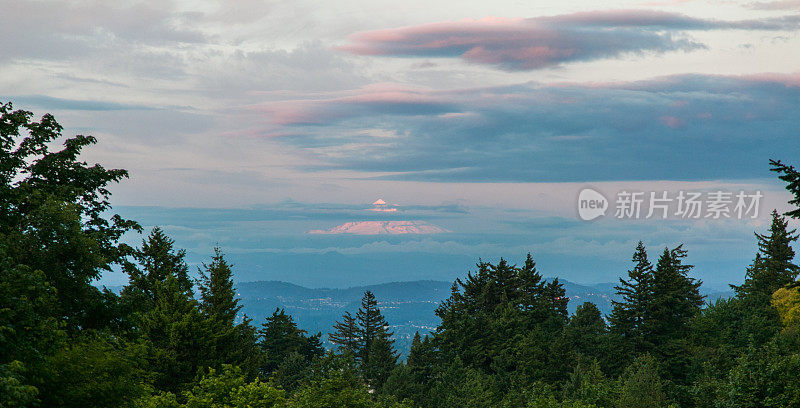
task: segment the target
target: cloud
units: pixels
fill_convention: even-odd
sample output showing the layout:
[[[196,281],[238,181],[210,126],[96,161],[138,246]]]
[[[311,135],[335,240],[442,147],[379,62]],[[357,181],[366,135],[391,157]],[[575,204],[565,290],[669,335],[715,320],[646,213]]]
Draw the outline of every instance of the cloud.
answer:
[[[800,75],[765,74],[745,76],[677,75],[642,81],[607,83],[521,84],[508,86],[440,91],[415,91],[412,98],[403,92],[384,94],[376,104],[372,89],[363,89],[360,94],[283,104],[291,116],[275,114],[274,128],[284,133],[273,140],[300,149],[321,164],[310,170],[346,169],[373,174],[382,174],[380,178],[425,181],[508,181],[541,182],[619,180],[697,180],[768,177],[767,159],[799,156],[800,146],[796,142],[796,130],[800,125],[796,102],[800,96]],[[386,129],[373,137],[368,129]]]
[[[355,110],[366,115],[373,114],[387,114],[408,116],[445,113],[455,108],[452,103],[425,90],[408,88],[391,84],[374,84],[343,96],[324,99],[313,99],[272,102],[259,105],[255,109],[271,116],[274,123],[281,125],[301,125],[331,123],[340,119],[350,117]]]
[[[205,36],[198,31],[182,24],[183,16],[172,9],[172,3],[140,2],[130,5],[120,5],[110,2],[95,2],[27,1],[5,3],[0,18],[0,61],[17,57],[52,58],[65,58],[83,54],[95,49],[129,43],[153,46],[178,43],[197,43],[205,40]]]
[[[427,24],[423,25],[363,32],[350,35],[348,43],[338,48],[343,51],[359,55],[432,58],[460,58],[471,63],[490,65],[507,71],[532,70],[555,66],[565,63],[619,57],[625,54],[660,53],[679,50],[690,51],[704,46],[685,37],[683,33],[688,30],[741,29],[779,30],[797,28],[800,20],[795,16],[758,20],[746,20],[729,22],[694,18],[682,14],[648,10],[619,10],[583,12],[556,16],[528,18],[491,18]]]
[[[11,101],[20,106],[30,106],[41,107],[45,109],[74,110],[97,111],[134,110],[146,110],[155,109],[151,106],[127,104],[113,102],[92,100],[79,100],[58,98],[42,95],[24,95],[20,96],[14,96],[7,98]]]
[[[766,10],[779,10],[800,9],[800,0],[781,0],[777,1],[763,2],[758,2],[750,3],[749,7],[753,9]]]

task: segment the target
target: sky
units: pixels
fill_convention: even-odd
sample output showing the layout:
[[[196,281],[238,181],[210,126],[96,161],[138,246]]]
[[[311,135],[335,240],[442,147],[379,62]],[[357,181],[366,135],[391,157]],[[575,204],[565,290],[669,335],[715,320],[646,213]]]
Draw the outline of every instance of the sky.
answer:
[[[237,281],[278,279],[313,287],[337,287],[416,279],[452,280],[473,268],[478,259],[520,261],[531,251],[543,274],[584,283],[610,282],[626,272],[637,241],[644,241],[654,259],[665,248],[685,244],[695,275],[713,289],[741,281],[756,248],[753,233],[766,230],[772,208],[786,212],[789,195],[768,167],[771,157],[800,165],[800,1],[490,1],[186,1],[0,1],[0,99],[40,115],[50,111],[65,128],[64,135],[92,134],[100,141],[84,153],[84,160],[130,171],[131,178],[112,188],[115,211],[139,221],[147,230],[159,224],[187,251],[187,260],[198,266],[218,244],[235,263]],[[761,192],[757,216],[685,219],[676,216],[627,219],[614,217],[615,200],[622,191],[677,195],[681,192]],[[587,187],[609,200],[607,214],[589,222],[579,217],[578,196]],[[102,283],[124,284],[122,273],[106,273]],[[379,197],[394,211],[373,211]],[[125,240],[138,243],[142,237],[131,233]]]

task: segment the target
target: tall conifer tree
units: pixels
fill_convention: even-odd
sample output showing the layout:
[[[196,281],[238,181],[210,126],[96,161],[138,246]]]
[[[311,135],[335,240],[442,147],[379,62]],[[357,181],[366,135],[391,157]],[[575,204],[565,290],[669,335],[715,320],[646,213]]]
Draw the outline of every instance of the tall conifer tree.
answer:
[[[212,359],[214,368],[220,369],[223,364],[231,364],[240,367],[250,376],[254,376],[259,362],[259,352],[256,345],[255,330],[247,316],[243,316],[240,324],[236,323],[237,315],[242,307],[236,297],[236,293],[233,282],[232,269],[220,248],[215,247],[211,262],[207,264],[203,263],[198,282],[200,293],[200,309],[209,321],[212,330],[213,344],[215,354]]]
[[[628,280],[619,278],[620,284],[614,287],[621,301],[612,301],[613,309],[609,319],[611,332],[618,336],[635,352],[643,352],[649,348],[647,337],[649,330],[647,326],[649,322],[648,312],[653,299],[653,268],[648,259],[644,244],[640,241],[637,245],[632,260],[634,267],[628,271]]]
[[[762,295],[767,301],[774,291],[786,285],[794,284],[800,269],[793,261],[795,253],[791,245],[799,238],[794,229],[790,230],[786,218],[773,211],[772,216],[772,221],[769,234],[763,234],[755,233],[758,245],[758,251],[754,260],[748,269],[745,278],[745,282],[739,286],[731,285],[739,297],[747,297],[753,295]]]
[[[388,377],[396,364],[398,356],[394,348],[393,332],[389,331],[389,326],[381,312],[374,294],[370,291],[366,291],[363,297],[356,317],[359,325],[360,349],[360,356],[361,368],[368,383],[376,389],[381,387]]]
[[[343,314],[342,321],[337,321],[334,326],[334,332],[329,334],[329,339],[332,343],[337,345],[340,351],[346,352],[356,356],[360,353],[361,345],[360,346],[361,340],[358,323],[355,318],[348,311]]]

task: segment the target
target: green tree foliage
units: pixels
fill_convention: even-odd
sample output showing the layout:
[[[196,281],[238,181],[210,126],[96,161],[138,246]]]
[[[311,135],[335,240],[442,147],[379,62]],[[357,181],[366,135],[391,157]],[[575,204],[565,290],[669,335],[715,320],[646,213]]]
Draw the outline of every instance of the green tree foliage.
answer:
[[[386,336],[380,336],[372,342],[369,354],[370,357],[368,363],[363,365],[364,376],[368,383],[376,389],[381,389],[395,368],[399,357],[393,345],[393,340]]]
[[[795,330],[800,328],[800,288],[793,287],[795,288],[780,288],[773,293],[771,303],[778,313],[785,330]]]
[[[438,364],[438,354],[434,348],[433,342],[427,335],[423,340],[417,331],[415,335],[405,364],[401,363],[396,366],[384,385],[383,392],[395,396],[400,400],[408,400],[420,403],[426,400],[428,390],[435,380],[435,374],[434,370]]]
[[[275,388],[257,379],[251,382],[247,382],[245,375],[237,366],[223,365],[221,371],[210,369],[208,373],[204,375],[191,390],[186,392],[186,403],[180,408],[268,408],[284,406],[285,401],[285,392]]]
[[[571,316],[567,325],[564,330],[563,340],[579,358],[587,360],[598,360],[604,357],[606,350],[606,343],[607,328],[600,311],[594,303],[586,302],[577,307],[573,316]]]
[[[689,277],[688,273],[693,266],[683,264],[686,252],[681,245],[671,250],[665,249],[660,257],[653,275],[653,295],[652,310],[650,314],[652,331],[650,335],[653,346],[653,352],[663,363],[667,379],[684,385],[688,377],[689,363],[689,329],[691,320],[698,314],[703,303],[703,296],[698,292],[701,282]]]
[[[578,364],[565,383],[562,390],[563,396],[563,401],[571,401],[593,406],[603,407],[607,407],[613,406],[618,397],[618,390],[614,381],[608,379],[602,371],[599,363],[595,360],[587,364],[581,363]]]
[[[200,294],[200,308],[204,315],[209,320],[210,328],[213,338],[213,347],[212,366],[218,368],[225,364],[232,364],[244,369],[250,378],[255,377],[260,361],[260,355],[255,343],[255,329],[251,324],[251,320],[244,315],[240,323],[236,323],[237,315],[242,307],[237,299],[233,281],[231,265],[227,261],[220,248],[215,247],[211,262],[202,266],[198,283]]]
[[[199,370],[212,365],[213,339],[211,327],[200,311],[196,300],[184,291],[182,283],[175,277],[169,275],[165,281],[156,284],[154,292],[156,300],[155,304],[151,310],[143,314],[140,325],[143,340],[147,348],[147,358],[150,372],[153,377],[153,383],[157,389],[172,392],[178,394],[189,385]]]
[[[770,160],[771,170],[779,174],[778,178],[787,183],[785,188],[795,197],[788,202],[798,208],[790,211],[785,214],[793,218],[800,218],[800,173],[793,166],[782,163],[780,160]]]
[[[338,321],[333,325],[334,332],[329,334],[329,339],[331,343],[335,344],[340,352],[350,353],[354,356],[358,356],[361,349],[361,337],[359,331],[358,321],[351,315],[349,311],[346,311],[342,317],[342,321]]]
[[[505,372],[523,373],[535,380],[562,374],[553,369],[560,365],[549,352],[552,344],[549,340],[559,335],[567,321],[567,298],[559,281],[544,282],[535,267],[530,254],[521,268],[502,260],[496,265],[480,261],[477,273],[470,273],[464,281],[458,279],[454,285],[451,295],[436,311],[442,322],[435,335],[434,340],[438,349],[447,356],[458,356],[465,366],[490,374]]]
[[[394,347],[394,341],[391,337],[394,333],[388,330],[389,325],[380,311],[377,300],[372,292],[366,291],[362,299],[361,304],[356,316],[358,324],[358,356],[362,371],[367,382],[376,389],[381,388],[395,367],[398,357]]]
[[[146,347],[146,357],[154,386],[158,389],[179,395],[190,383],[199,371],[206,367],[214,365],[215,338],[213,321],[204,316],[194,295],[185,260],[185,251],[174,249],[174,241],[156,226],[133,254],[134,262],[127,262],[124,269],[130,276],[130,283],[121,291],[121,300],[135,335],[143,341]]]
[[[614,360],[627,362],[639,355],[650,353],[664,363],[662,375],[669,381],[686,386],[690,373],[690,327],[693,320],[700,312],[704,300],[699,291],[701,282],[687,276],[692,267],[683,263],[686,254],[681,245],[671,250],[665,248],[654,269],[647,258],[646,249],[640,241],[633,256],[634,267],[628,273],[629,280],[620,279],[620,285],[615,287],[621,300],[615,302],[610,319],[610,326],[613,359],[608,365],[613,374],[625,365],[614,364]]]
[[[735,287],[736,297],[729,299],[721,299],[707,306],[692,323],[691,334],[694,346],[693,361],[695,376],[694,392],[698,407],[707,405],[726,395],[726,401],[732,401],[728,378],[731,371],[739,365],[738,361],[746,354],[753,356],[761,347],[769,342],[783,329],[782,318],[787,315],[779,312],[791,310],[791,290],[784,287],[796,278],[796,266],[792,263],[794,254],[790,244],[796,239],[794,231],[790,231],[784,218],[773,211],[769,234],[757,234],[758,251],[753,262],[747,269],[744,284]]]
[[[644,244],[640,241],[635,250],[632,260],[634,267],[628,271],[628,280],[619,278],[620,284],[614,287],[620,300],[612,300],[613,310],[609,317],[610,329],[616,340],[622,345],[621,354],[627,354],[627,361],[631,359],[634,354],[646,352],[651,349],[650,339],[649,335],[652,328],[647,326],[653,322],[649,315],[653,300],[654,273],[652,264],[649,262]]]
[[[34,368],[43,366],[47,356],[51,355],[64,345],[66,341],[63,322],[54,317],[54,312],[57,308],[57,299],[55,291],[41,271],[32,271],[26,266],[10,267],[0,249],[0,255],[3,259],[0,264],[0,367],[5,366],[7,372],[19,373],[25,371],[24,367]],[[9,366],[13,362],[13,367]]]
[[[764,346],[751,345],[743,356],[738,360],[738,364],[729,373],[727,383],[724,387],[720,401],[720,406],[743,407],[789,407],[800,406],[800,388],[796,385],[800,383],[800,337],[797,330],[793,330],[779,334]]]
[[[10,363],[0,365],[0,408],[9,408],[35,406],[33,405],[38,402],[39,391],[35,386],[27,384],[25,380],[25,369],[23,364],[19,361],[14,360]]]
[[[310,368],[310,365],[305,356],[297,352],[291,352],[280,364],[271,379],[276,384],[281,388],[289,392],[293,392],[301,383],[306,377]]]
[[[361,378],[357,364],[353,357],[346,354],[338,355],[328,352],[325,356],[314,363],[309,371],[309,376],[300,389],[291,397],[287,407],[292,408],[365,408],[373,406],[372,398]]]
[[[266,320],[259,332],[259,345],[265,356],[261,368],[261,373],[265,376],[271,375],[293,352],[303,356],[307,363],[313,362],[314,358],[322,355],[324,351],[320,341],[321,333],[308,336],[304,330],[299,329],[291,316],[286,314],[284,310],[278,308]]]
[[[205,314],[223,327],[233,327],[237,314],[241,309],[233,284],[231,266],[226,260],[220,248],[215,246],[213,258],[209,264],[203,263],[203,267],[200,271],[199,285],[201,302],[200,307]]]
[[[57,294],[57,303],[52,315],[62,320],[71,332],[81,328],[103,327],[107,324],[106,297],[90,283],[129,253],[130,247],[119,243],[120,237],[127,231],[138,228],[138,224],[115,215],[105,219],[106,213],[110,208],[108,185],[127,177],[126,170],[108,170],[97,164],[90,166],[78,158],[83,148],[96,142],[96,138],[80,135],[66,139],[61,150],[51,151],[50,146],[61,138],[62,128],[51,115],[45,114],[38,122],[31,120],[33,113],[22,110],[13,110],[11,103],[0,104],[0,237],[9,265],[23,265],[42,272]]]
[[[108,186],[128,176],[124,170],[107,170],[99,165],[89,165],[79,159],[83,148],[97,142],[92,136],[78,136],[63,140],[63,149],[52,151],[50,147],[61,141],[61,127],[51,115],[45,115],[38,121],[33,121],[31,112],[13,109],[10,103],[0,104],[0,382],[3,388],[3,404],[25,406],[51,396],[43,391],[55,363],[54,356],[72,342],[80,342],[81,332],[113,327],[116,296],[108,291],[102,292],[90,284],[103,272],[123,261],[131,248],[118,242],[125,232],[139,229],[138,224],[115,215],[107,216],[110,209]]]
[[[721,330],[708,333],[713,336],[726,335],[717,341],[723,347],[731,347],[740,355],[752,344],[766,344],[782,327],[779,314],[772,304],[773,293],[784,286],[793,285],[798,273],[798,266],[793,263],[794,251],[791,245],[798,240],[794,230],[789,229],[787,220],[773,211],[769,234],[756,234],[758,251],[751,265],[747,268],[744,283],[738,286],[731,285],[736,293],[736,298],[732,300],[730,306],[734,311],[717,325],[731,327],[736,330]]]
[[[475,369],[465,366],[457,356],[451,363],[446,365],[439,370],[438,377],[431,389],[428,398],[428,406],[435,407],[445,407],[452,408],[461,407],[488,408],[494,406],[499,396],[493,394],[492,380],[489,376]]]
[[[173,280],[177,290],[187,295],[192,295],[192,283],[188,275],[188,267],[185,261],[185,250],[174,248],[174,240],[168,237],[161,228],[155,227],[142,243],[141,248],[134,251],[132,256],[136,262],[126,262],[123,269],[129,277],[129,283],[122,291],[123,300],[132,306],[136,312],[146,312],[153,308],[158,300],[158,294],[169,277]]]
[[[104,325],[103,295],[89,283],[125,255],[127,247],[117,243],[120,235],[137,225],[116,216],[107,221],[101,214],[109,209],[107,185],[128,176],[123,170],[106,170],[99,165],[89,166],[77,158],[84,146],[95,143],[95,139],[89,136],[78,136],[65,140],[63,150],[50,151],[49,146],[61,137],[62,128],[51,115],[44,115],[39,122],[31,121],[32,113],[21,110],[13,111],[11,103],[0,104],[0,239],[5,250],[6,261],[10,266],[24,265],[33,270],[40,270],[59,296],[51,315],[64,321],[70,330]]]
[[[632,365],[627,368],[621,378],[620,393],[616,406],[620,408],[639,408],[666,407],[670,404],[664,389],[665,385],[658,374],[659,370],[658,365],[654,359],[647,355],[642,355],[634,361]]]
[[[132,407],[134,401],[148,391],[143,368],[142,347],[96,333],[86,333],[72,340],[68,346],[60,350],[48,359],[47,369],[44,373],[44,378],[39,386],[42,407],[69,407],[80,408],[89,406],[114,408],[119,407]]]
[[[762,234],[754,233],[757,239],[758,251],[752,265],[748,268],[744,283],[739,286],[733,286],[738,296],[744,298],[751,296],[760,298],[762,302],[770,297],[774,291],[784,286],[794,283],[799,272],[800,268],[792,262],[795,254],[791,244],[797,241],[798,237],[796,230],[788,228],[788,221],[783,217],[773,210],[769,234]]]

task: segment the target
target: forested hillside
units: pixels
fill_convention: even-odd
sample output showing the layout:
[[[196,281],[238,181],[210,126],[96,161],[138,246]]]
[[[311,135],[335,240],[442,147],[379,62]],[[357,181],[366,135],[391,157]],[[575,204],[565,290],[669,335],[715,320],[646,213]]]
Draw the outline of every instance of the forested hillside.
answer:
[[[242,305],[233,282],[234,271],[221,248],[200,267],[200,279],[192,280],[184,253],[159,227],[145,232],[141,244],[134,247],[119,242],[124,233],[142,230],[136,222],[113,215],[108,187],[128,177],[127,171],[86,164],[79,155],[97,140],[87,135],[62,139],[60,126],[50,114],[34,121],[30,112],[13,109],[11,103],[0,105],[0,407],[667,407],[800,407],[800,293],[793,245],[799,238],[788,222],[800,216],[800,207],[784,215],[773,212],[770,226],[756,233],[753,242],[753,259],[733,297],[706,302],[686,257],[688,249],[677,243],[668,248],[648,248],[641,242],[632,251],[630,266],[615,287],[616,298],[607,317],[591,302],[580,303],[570,314],[570,299],[559,279],[544,280],[532,254],[518,261],[481,262],[454,283],[435,311],[440,323],[428,336],[415,336],[406,361],[399,360],[392,322],[381,307],[380,292],[365,291],[357,304],[348,303],[336,323],[323,332],[302,331],[288,311],[276,308],[264,319],[241,318]],[[131,280],[119,293],[98,289],[91,283],[113,266],[120,266]],[[779,161],[770,165],[793,195],[792,205],[800,206],[800,173]],[[325,340],[335,346],[329,351],[322,346]]]

